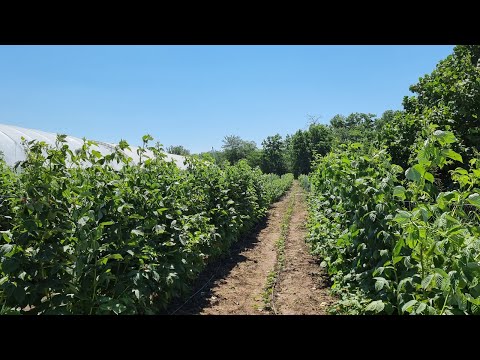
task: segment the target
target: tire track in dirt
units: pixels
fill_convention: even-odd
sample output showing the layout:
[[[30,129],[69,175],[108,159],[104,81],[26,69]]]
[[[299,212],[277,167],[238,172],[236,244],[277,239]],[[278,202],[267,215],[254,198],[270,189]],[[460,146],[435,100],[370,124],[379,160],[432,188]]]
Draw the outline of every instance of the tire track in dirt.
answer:
[[[270,208],[265,219],[253,233],[233,245],[229,256],[212,264],[201,274],[194,287],[193,293],[201,291],[175,314],[237,314],[241,315],[250,314],[270,314],[264,307],[262,296],[268,274],[274,269],[277,258],[276,247],[276,241],[280,238],[283,215],[286,211],[293,192],[291,188],[285,195]],[[177,304],[173,304],[170,308],[174,309]],[[202,288],[208,282],[207,287]]]
[[[263,298],[268,275],[277,267],[277,250],[276,243],[280,239],[282,222],[290,204],[295,196],[295,202],[284,247],[284,265],[279,273],[274,293],[274,302],[278,314],[326,314],[327,307],[336,300],[329,294],[328,278],[316,259],[310,254],[305,240],[307,233],[306,224],[307,214],[306,194],[297,181],[294,181],[293,186],[283,197],[270,208],[264,221],[258,225],[254,232],[233,245],[229,255],[209,265],[194,284],[192,293],[194,296],[186,302],[178,300],[171,305],[169,313],[174,312],[178,315],[237,315],[272,314],[272,310],[265,309]]]
[[[335,299],[329,293],[329,288],[328,277],[323,269],[319,265],[319,261],[312,256],[309,252],[308,245],[304,242],[307,235],[306,221],[308,216],[305,191],[299,185],[296,180],[292,187],[293,196],[296,196],[294,212],[290,221],[288,235],[285,241],[284,254],[284,265],[278,276],[277,283],[274,294],[274,300],[276,309],[278,314],[293,315],[310,314],[326,314],[328,306],[334,303]]]

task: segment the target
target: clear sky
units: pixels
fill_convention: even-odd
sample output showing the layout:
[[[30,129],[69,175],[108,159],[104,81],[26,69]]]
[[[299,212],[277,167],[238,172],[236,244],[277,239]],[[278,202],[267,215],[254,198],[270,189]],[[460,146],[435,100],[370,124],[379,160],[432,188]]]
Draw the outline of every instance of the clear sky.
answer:
[[[259,147],[263,138],[278,133],[283,136],[307,127],[309,115],[320,117],[320,122],[327,123],[336,114],[364,112],[380,115],[387,109],[400,109],[403,97],[410,94],[408,87],[434,68],[437,62],[452,53],[453,46],[416,45],[412,46],[266,46],[261,45],[251,46],[0,46],[0,123],[59,133],[108,142],[117,142],[123,138],[133,145],[138,145],[142,135],[148,133],[165,146],[182,145],[194,152],[220,149],[225,135],[237,135],[246,140],[254,140]]]

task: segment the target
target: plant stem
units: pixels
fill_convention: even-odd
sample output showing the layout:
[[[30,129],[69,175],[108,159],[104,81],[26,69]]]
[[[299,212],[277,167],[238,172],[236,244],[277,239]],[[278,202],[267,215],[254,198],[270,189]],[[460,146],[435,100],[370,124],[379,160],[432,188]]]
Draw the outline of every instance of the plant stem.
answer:
[[[442,308],[440,312],[440,315],[442,315],[445,309],[450,293],[450,291],[448,292],[446,297]]]

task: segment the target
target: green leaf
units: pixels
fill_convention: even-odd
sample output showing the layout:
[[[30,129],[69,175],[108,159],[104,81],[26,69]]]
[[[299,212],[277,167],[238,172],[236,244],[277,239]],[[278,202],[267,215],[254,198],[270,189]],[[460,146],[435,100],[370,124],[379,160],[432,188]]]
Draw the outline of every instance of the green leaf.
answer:
[[[119,143],[118,142],[118,146],[121,150],[130,149],[129,146],[128,142],[125,140],[121,139]]]
[[[415,311],[416,314],[420,314],[426,309],[427,305],[426,303],[420,303]]]
[[[166,280],[166,281],[168,285],[172,285],[174,281],[174,280],[178,278],[178,276],[176,272],[171,272],[167,275]]]
[[[468,175],[468,171],[462,168],[459,167],[455,169],[454,172],[455,174]]]
[[[475,206],[480,208],[480,195],[477,193],[473,193],[475,194],[471,194],[468,198],[467,201],[471,204]]]
[[[403,256],[395,256],[393,259],[393,265],[397,264],[397,263],[403,259]]]
[[[467,309],[468,302],[467,299],[463,293],[457,288],[456,293],[453,298],[456,300],[457,304],[459,309],[463,311]]]
[[[428,288],[432,281],[435,276],[434,274],[430,274],[423,279],[421,283],[422,288],[426,290]]]
[[[455,160],[463,163],[463,160],[461,155],[454,151],[450,149],[446,150],[444,150],[442,151],[443,155],[453,160]]]
[[[67,135],[63,134],[57,134],[56,140],[59,142],[66,142],[66,139]]]
[[[405,194],[406,189],[402,186],[395,186],[393,190],[393,196],[396,197],[400,198],[401,200],[405,200],[406,197]]]
[[[376,313],[380,313],[385,308],[385,304],[380,300],[375,300],[377,301],[373,301],[364,309],[367,311],[375,312]]]
[[[412,167],[406,170],[405,175],[407,179],[417,182],[419,182],[421,179],[426,170],[425,169],[422,165],[418,164],[417,164]]]
[[[416,300],[411,300],[409,301],[405,304],[402,306],[402,312],[406,312],[407,311],[415,305],[418,301]]]
[[[92,155],[96,158],[97,158],[97,159],[102,157],[102,154],[98,151],[92,149],[91,152]]]
[[[433,134],[439,141],[442,145],[444,145],[454,143],[456,142],[456,139],[453,133],[449,131],[436,130]]]
[[[138,299],[140,299],[140,293],[138,289],[133,289],[132,292],[136,295],[134,296]]]
[[[146,143],[149,141],[150,141],[154,140],[152,136],[148,134],[146,136],[145,134],[142,138],[143,142]]]
[[[480,315],[480,306],[478,305],[472,304],[471,308],[473,316],[474,315]]]
[[[412,216],[410,212],[402,210],[397,210],[397,215],[392,219],[400,224],[403,224],[407,222],[408,222],[411,217]]]
[[[423,205],[420,205],[419,211],[424,222],[427,222],[431,215],[430,211]]]
[[[9,231],[1,231],[3,239],[8,243],[12,242],[11,241],[11,232]]]
[[[436,268],[432,270],[434,271],[442,276],[443,278],[450,279],[449,275],[442,269],[438,268]]]
[[[164,233],[166,232],[165,229],[165,225],[155,225],[153,229],[154,232],[159,235]]]
[[[139,236],[143,236],[142,237],[144,236],[144,232],[142,230],[134,229],[135,230],[131,230],[131,234]]]
[[[0,247],[0,256],[4,256],[11,252],[14,247],[12,244],[5,244]]]
[[[399,255],[402,248],[404,247],[405,243],[403,239],[402,238],[397,241],[393,250],[392,255],[394,258],[398,256]],[[394,263],[395,265],[395,261],[394,259]]]
[[[380,277],[376,277],[374,278],[376,281],[375,286],[375,290],[378,292],[382,290],[385,286],[388,287],[388,281],[384,278]]]
[[[424,176],[425,180],[426,180],[432,183],[434,182],[434,176],[429,172],[425,172]]]
[[[465,293],[465,296],[468,301],[475,305],[480,306],[480,297],[474,298],[471,294],[467,293]]]
[[[363,178],[357,178],[355,181],[355,185],[362,185],[366,183],[366,180]]]
[[[476,262],[468,262],[467,264],[467,268],[473,270],[475,272],[480,273],[480,263]]]
[[[80,227],[82,227],[86,225],[90,218],[88,216],[84,216],[78,220],[77,223]]]

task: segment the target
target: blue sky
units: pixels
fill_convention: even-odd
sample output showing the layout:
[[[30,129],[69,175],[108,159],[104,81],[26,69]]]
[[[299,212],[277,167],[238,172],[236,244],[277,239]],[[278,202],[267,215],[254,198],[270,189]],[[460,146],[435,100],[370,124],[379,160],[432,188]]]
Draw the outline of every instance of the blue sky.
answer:
[[[246,140],[253,140],[260,146],[262,139],[277,133],[283,136],[307,127],[309,115],[320,117],[320,122],[327,123],[336,113],[347,115],[353,112],[367,112],[381,115],[386,109],[400,109],[403,96],[410,95],[409,86],[434,69],[437,62],[452,53],[453,46],[416,45],[412,46],[262,46],[97,46],[0,46],[0,123],[8,124],[109,142],[117,142],[121,139],[138,146],[142,135],[148,133],[165,146],[181,144],[194,152],[220,149],[225,135],[237,135]]]

